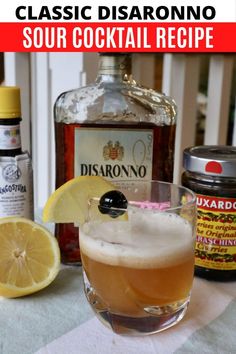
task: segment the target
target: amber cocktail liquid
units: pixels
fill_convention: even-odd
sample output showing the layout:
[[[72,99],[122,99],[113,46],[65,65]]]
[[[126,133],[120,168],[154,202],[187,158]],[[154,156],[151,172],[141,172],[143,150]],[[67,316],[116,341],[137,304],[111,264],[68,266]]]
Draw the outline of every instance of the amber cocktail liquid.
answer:
[[[190,192],[186,192],[188,201],[184,208],[180,198],[178,208],[171,210],[159,210],[164,201],[155,203],[153,197],[148,206],[145,200],[145,206],[129,206],[127,213],[120,218],[108,220],[102,220],[104,216],[93,216],[89,222],[84,225],[80,231],[80,242],[86,294],[88,300],[99,319],[117,333],[130,334],[148,334],[157,332],[176,324],[184,315],[188,306],[193,279],[194,263],[194,239],[193,234],[195,214],[194,198]],[[173,193],[173,198],[177,197],[178,187],[170,184],[164,184],[156,182],[151,182],[155,189],[156,200],[167,197],[168,193]],[[173,207],[177,200],[172,199],[169,205]],[[180,187],[180,197],[184,190]],[[181,200],[186,204],[186,197]],[[160,190],[156,189],[157,184]]]

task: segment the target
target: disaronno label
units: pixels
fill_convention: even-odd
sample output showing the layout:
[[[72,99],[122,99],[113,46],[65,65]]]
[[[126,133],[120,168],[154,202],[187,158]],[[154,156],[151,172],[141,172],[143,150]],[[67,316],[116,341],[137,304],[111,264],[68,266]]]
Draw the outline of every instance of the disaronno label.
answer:
[[[196,259],[195,264],[199,266],[219,270],[232,270],[236,269],[236,198],[225,198],[215,197],[197,194],[198,219],[197,222],[196,251],[195,250]]]
[[[149,129],[138,130],[128,129],[89,128],[79,128],[75,130],[75,157],[74,166],[75,176],[82,175],[99,175],[111,180],[150,180],[152,176],[153,138],[153,131]]]

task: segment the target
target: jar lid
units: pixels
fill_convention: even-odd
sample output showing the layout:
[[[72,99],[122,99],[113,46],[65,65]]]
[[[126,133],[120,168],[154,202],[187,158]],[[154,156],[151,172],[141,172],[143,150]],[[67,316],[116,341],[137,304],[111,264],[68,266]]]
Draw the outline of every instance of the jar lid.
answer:
[[[20,118],[21,116],[21,111],[20,92],[20,88],[15,86],[0,86],[0,119],[7,119]]]
[[[183,157],[183,165],[185,169],[192,172],[201,173],[207,175],[227,177],[232,177],[236,178],[236,147],[230,146],[204,145],[206,146],[199,146],[187,148],[184,150]]]

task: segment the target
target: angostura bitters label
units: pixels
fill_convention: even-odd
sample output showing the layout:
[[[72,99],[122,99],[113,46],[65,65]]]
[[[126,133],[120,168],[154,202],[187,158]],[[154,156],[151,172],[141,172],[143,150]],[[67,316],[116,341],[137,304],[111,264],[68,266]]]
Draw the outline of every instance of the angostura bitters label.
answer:
[[[197,207],[198,211],[197,224],[197,231],[195,253],[195,263],[197,266],[219,270],[232,270],[236,269],[236,198],[228,198],[214,197],[205,195],[197,194]]]

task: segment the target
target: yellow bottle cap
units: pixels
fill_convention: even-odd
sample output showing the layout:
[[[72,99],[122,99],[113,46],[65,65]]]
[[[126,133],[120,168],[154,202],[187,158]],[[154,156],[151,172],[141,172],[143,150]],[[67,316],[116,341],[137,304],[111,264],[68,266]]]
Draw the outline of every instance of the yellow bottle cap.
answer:
[[[0,86],[0,119],[7,119],[20,118],[21,116],[21,111],[20,92],[20,88],[15,86]]]

